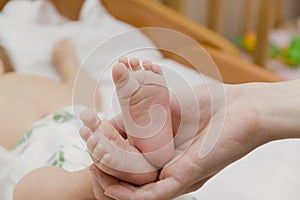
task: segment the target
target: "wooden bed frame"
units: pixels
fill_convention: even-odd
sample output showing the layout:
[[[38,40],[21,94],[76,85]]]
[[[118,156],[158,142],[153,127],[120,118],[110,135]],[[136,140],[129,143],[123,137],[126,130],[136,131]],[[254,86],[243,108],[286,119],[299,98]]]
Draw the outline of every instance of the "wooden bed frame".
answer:
[[[189,20],[180,14],[165,6],[152,0],[101,0],[111,15],[120,20],[130,24],[138,28],[145,27],[161,27],[176,30],[192,38],[200,44],[203,45],[216,64],[222,76],[222,80],[226,83],[240,83],[257,81],[270,82],[279,81],[283,80],[270,72],[256,65],[241,60],[239,53],[232,43],[228,41],[216,33]],[[59,12],[63,15],[73,20],[77,20],[84,0],[52,0],[52,1]],[[191,46],[185,48],[188,53],[195,57],[197,56],[196,47]],[[164,56],[182,62],[182,59],[170,54],[163,52]],[[209,76],[214,76],[210,74],[210,69],[202,67],[201,72]],[[8,0],[0,0],[0,10],[4,7]],[[147,36],[155,42],[158,45],[152,34]]]

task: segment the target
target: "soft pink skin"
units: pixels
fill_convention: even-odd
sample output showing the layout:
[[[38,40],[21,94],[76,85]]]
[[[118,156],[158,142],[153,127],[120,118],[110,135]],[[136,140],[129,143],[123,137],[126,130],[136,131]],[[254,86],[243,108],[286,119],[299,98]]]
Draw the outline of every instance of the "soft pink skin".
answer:
[[[116,130],[116,125],[113,120],[109,123],[106,121],[101,121],[92,110],[86,110],[81,113],[81,119],[85,125],[85,126],[81,128],[80,133],[81,137],[87,142],[87,146],[93,160],[98,169],[106,173],[116,177],[127,182],[142,185],[156,180],[158,173],[156,168],[150,164],[136,148],[128,143],[128,140],[126,140],[122,137],[121,133]]]
[[[126,58],[121,58],[118,64],[113,67],[113,76],[122,110],[122,115],[118,116],[120,120],[116,119],[110,123],[103,121],[102,123],[93,111],[86,110],[81,113],[81,118],[85,126],[80,131],[81,137],[87,142],[87,146],[97,167],[103,171],[122,180],[141,185],[156,180],[158,174],[157,167],[161,167],[173,158],[174,150],[172,124],[170,110],[169,93],[160,67],[154,65],[149,61],[144,61],[143,66],[145,70],[142,70],[137,59],[131,59],[129,64]],[[159,105],[159,109],[163,108],[166,123],[164,123],[162,129],[155,135],[149,138],[145,138],[149,132],[145,131],[145,135],[140,136],[144,138],[138,138],[139,134],[139,128],[135,129],[135,123],[140,126],[144,126],[151,123],[148,112],[152,105],[156,106]],[[128,129],[134,136],[129,135]],[[151,112],[155,115],[157,110]],[[149,136],[153,135],[150,131]],[[129,140],[125,140],[126,136]]]
[[[105,190],[105,194],[115,199],[149,199],[153,200],[172,199],[186,193],[194,191],[203,186],[208,180],[219,172],[228,165],[242,157],[257,147],[274,140],[293,138],[300,138],[300,78],[299,80],[277,83],[253,83],[237,85],[223,85],[226,96],[226,104],[221,104],[225,100],[219,96],[213,99],[207,89],[201,85],[194,87],[199,103],[200,110],[202,118],[199,122],[199,129],[195,137],[188,138],[193,141],[192,145],[186,149],[181,157],[166,165],[161,171],[158,181],[141,186],[134,186],[116,179],[106,174],[101,174],[97,171],[94,172],[99,174],[98,184]],[[199,158],[199,149],[203,143],[203,139],[206,131],[209,127],[211,118],[223,123],[223,128],[220,137],[211,152],[205,157]],[[176,125],[176,119],[180,118],[179,106],[175,103],[171,101],[173,124]],[[184,123],[189,127],[191,119],[189,114],[187,119]],[[175,143],[181,143],[185,141],[178,141],[181,137],[175,137]],[[212,99],[216,108],[212,113]],[[181,147],[176,146],[176,152]],[[227,109],[224,116],[223,109]],[[174,132],[178,134],[175,127]],[[189,101],[190,97],[184,100]]]
[[[158,167],[162,167],[173,158],[174,152],[173,135],[170,108],[169,91],[166,84],[162,71],[159,66],[153,64],[149,61],[145,61],[142,63],[144,70],[142,70],[138,60],[133,58],[128,62],[127,58],[121,58],[118,64],[115,65],[113,69],[113,77],[122,111],[122,115],[126,133],[131,144],[141,151],[147,160],[152,164]],[[147,126],[152,128],[152,130],[145,128]]]

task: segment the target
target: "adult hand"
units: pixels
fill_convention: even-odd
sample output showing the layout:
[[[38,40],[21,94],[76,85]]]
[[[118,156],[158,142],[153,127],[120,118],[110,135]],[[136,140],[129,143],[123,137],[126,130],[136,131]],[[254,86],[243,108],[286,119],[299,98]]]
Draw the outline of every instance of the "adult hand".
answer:
[[[257,126],[256,114],[246,100],[239,97],[239,90],[233,86],[217,84],[213,84],[209,86],[199,86],[194,89],[199,103],[200,120],[198,121],[196,134],[185,134],[175,136],[176,151],[178,156],[161,170],[159,181],[153,183],[138,187],[119,181],[108,175],[103,173],[99,173],[99,184],[104,188],[107,195],[113,198],[118,199],[170,199],[185,193],[193,191],[201,187],[207,180],[233,161],[238,159],[246,154],[258,145],[253,143],[252,133]],[[184,123],[185,127],[190,127],[194,126],[195,116],[189,112],[181,112],[190,108],[186,105],[191,105],[191,98],[185,98],[185,102],[179,102],[172,95],[171,101],[171,105],[174,133],[178,133],[180,123]],[[179,92],[176,96],[184,96]],[[122,124],[119,122],[113,124]],[[183,109],[179,107],[183,105]],[[243,111],[243,116],[240,115]]]
[[[104,173],[100,173],[97,181],[105,191],[105,194],[115,199],[141,199],[145,200],[150,199],[170,199],[195,190],[199,188],[209,179],[216,174],[226,166],[242,157],[257,147],[272,140],[295,137],[300,138],[300,124],[297,122],[300,117],[300,91],[298,87],[300,81],[290,81],[292,82],[267,84],[260,83],[239,85],[224,85],[225,96],[223,95],[218,84],[213,84],[205,87],[201,86],[195,88],[199,105],[200,117],[197,135],[189,134],[175,137],[176,151],[183,154],[175,158],[161,170],[159,181],[142,186],[134,186],[116,179]],[[194,115],[186,116],[182,116],[178,102],[172,98],[172,108],[173,126],[175,134],[179,130],[178,123],[182,117],[187,119],[181,122],[188,126],[193,126]],[[185,98],[185,105],[189,105],[190,98]]]

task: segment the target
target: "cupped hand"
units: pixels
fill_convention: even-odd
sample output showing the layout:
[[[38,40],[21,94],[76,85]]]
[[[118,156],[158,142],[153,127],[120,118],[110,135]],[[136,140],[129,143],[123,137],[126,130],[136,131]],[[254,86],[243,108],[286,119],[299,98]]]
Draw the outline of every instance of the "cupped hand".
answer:
[[[155,182],[141,186],[135,186],[119,180],[96,169],[94,170],[98,175],[97,183],[105,190],[106,195],[112,198],[125,200],[129,199],[158,200],[172,199],[186,193],[194,191],[201,187],[208,180],[229,164],[239,159],[262,143],[254,138],[253,133],[258,129],[258,120],[257,115],[251,104],[243,91],[243,86],[234,86],[215,83],[208,85],[201,85],[193,88],[196,95],[198,110],[193,109],[195,113],[191,110],[193,98],[177,98],[173,94],[171,100],[171,107],[173,127],[174,133],[177,133],[174,139],[176,151],[176,155],[173,160],[161,169],[159,180]],[[123,129],[122,124],[122,119],[119,117],[110,122],[121,131]],[[188,95],[183,91],[175,93],[177,97]],[[197,121],[197,128],[195,134],[187,131],[193,132],[195,125]]]

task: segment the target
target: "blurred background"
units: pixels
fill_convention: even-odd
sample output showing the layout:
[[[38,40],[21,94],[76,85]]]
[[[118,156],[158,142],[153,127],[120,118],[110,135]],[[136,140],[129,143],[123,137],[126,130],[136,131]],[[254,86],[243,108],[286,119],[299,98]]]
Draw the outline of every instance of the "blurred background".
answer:
[[[258,65],[269,69],[284,79],[294,79],[300,77],[300,11],[300,0],[161,0],[162,3],[176,10],[194,21],[215,31],[230,40],[240,49],[242,57],[246,60],[253,62]]]
[[[220,0],[221,7],[220,12],[220,17],[221,25],[219,31],[220,33],[228,38],[233,39],[244,33],[243,32],[245,14],[244,9],[247,4],[247,0]],[[203,25],[208,26],[208,9],[209,3],[215,1],[213,0],[166,0],[162,0],[162,2],[178,10],[191,19]],[[284,6],[282,6],[282,12],[283,22],[288,22],[298,17],[300,13],[300,0],[284,0]],[[259,4],[261,0],[249,0],[252,1],[253,7],[251,8],[247,7],[252,13],[253,17],[251,21],[251,26],[254,30],[257,24],[257,20],[259,11]],[[273,0],[273,3],[275,4],[283,0]],[[215,8],[216,11],[219,8]]]

